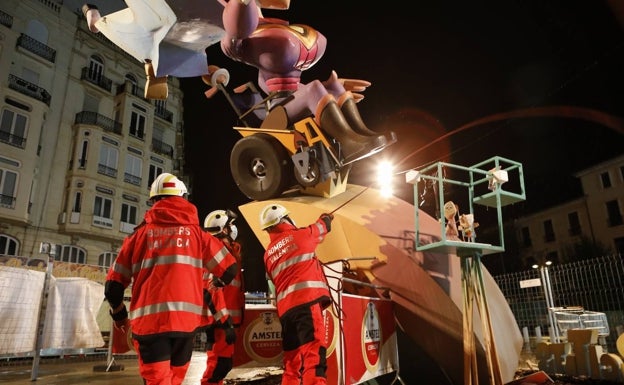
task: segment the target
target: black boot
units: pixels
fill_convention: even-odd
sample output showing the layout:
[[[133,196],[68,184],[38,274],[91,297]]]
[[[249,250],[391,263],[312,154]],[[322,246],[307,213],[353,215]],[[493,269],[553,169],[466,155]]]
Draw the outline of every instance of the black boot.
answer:
[[[351,128],[345,118],[342,114],[334,98],[330,95],[326,95],[319,103],[316,116],[316,121],[320,128],[339,142],[344,165],[369,156],[374,154],[387,145],[387,140],[383,135],[371,136],[364,136],[357,133]]]
[[[356,102],[351,93],[348,91],[339,98],[339,104],[341,107],[341,111],[351,128],[358,134],[366,136],[379,136],[380,134],[368,128],[363,121],[359,112]],[[397,139],[396,134],[392,131],[385,134],[387,145],[395,143]]]

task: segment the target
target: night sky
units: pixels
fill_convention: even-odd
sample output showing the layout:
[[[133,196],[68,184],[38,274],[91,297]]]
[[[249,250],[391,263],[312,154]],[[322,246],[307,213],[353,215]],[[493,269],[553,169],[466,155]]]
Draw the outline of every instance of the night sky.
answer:
[[[441,161],[467,166],[497,155],[523,163],[528,199],[514,211],[521,215],[579,196],[581,186],[572,174],[592,164],[624,153],[624,113],[624,6],[618,1],[499,1],[461,2],[437,1],[405,4],[405,8],[384,6],[379,2],[293,0],[289,11],[264,11],[265,15],[313,26],[328,38],[326,55],[312,68],[304,73],[302,80],[326,79],[333,68],[340,77],[364,79],[373,83],[364,93],[365,98],[358,106],[370,129],[395,131],[400,141],[371,158],[355,164],[349,182],[366,185],[373,162],[388,158],[399,165],[399,172]],[[201,219],[213,209],[235,208],[249,201],[235,186],[229,170],[229,152],[240,135],[232,129],[237,117],[220,93],[208,101],[202,93],[208,88],[199,78],[181,79],[185,95],[186,171],[193,174],[191,199],[198,207]],[[218,45],[208,48],[209,63],[229,69],[234,87],[256,78],[256,70],[224,57]],[[261,269],[262,250],[242,218],[238,221],[247,269]],[[411,200],[412,188],[397,178],[398,196]],[[248,289],[264,289],[264,282],[248,276]],[[590,116],[611,119],[611,127],[588,120]],[[448,138],[433,145],[428,144],[450,132]]]

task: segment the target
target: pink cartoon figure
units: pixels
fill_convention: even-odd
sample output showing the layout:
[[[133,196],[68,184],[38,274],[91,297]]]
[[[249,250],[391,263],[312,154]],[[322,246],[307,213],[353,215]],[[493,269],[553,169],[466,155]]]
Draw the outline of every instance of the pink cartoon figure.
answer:
[[[370,82],[354,79],[340,79],[334,70],[326,81],[314,80],[304,84],[301,80],[302,72],[313,66],[324,54],[327,42],[326,36],[306,24],[292,24],[285,20],[263,17],[261,8],[273,8],[288,9],[289,1],[269,1],[231,0],[225,3],[223,14],[223,26],[226,33],[221,40],[221,48],[225,55],[232,59],[254,67],[258,69],[258,84],[261,90],[269,96],[270,106],[263,125],[280,123],[287,126],[311,115],[319,127],[340,143],[344,165],[374,154],[396,141],[396,135],[392,132],[384,135],[369,129],[363,121],[356,104],[363,98],[362,92],[369,86]],[[262,99],[261,95],[256,94],[255,99]]]

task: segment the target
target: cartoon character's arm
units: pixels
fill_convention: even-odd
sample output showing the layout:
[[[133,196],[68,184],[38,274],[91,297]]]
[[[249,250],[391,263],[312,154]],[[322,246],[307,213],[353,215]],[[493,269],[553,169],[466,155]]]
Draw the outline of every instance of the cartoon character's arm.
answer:
[[[346,91],[351,91],[352,94],[356,103],[361,101],[365,97],[360,93],[364,91],[372,84],[365,80],[357,79],[339,78],[338,80],[342,83]]]

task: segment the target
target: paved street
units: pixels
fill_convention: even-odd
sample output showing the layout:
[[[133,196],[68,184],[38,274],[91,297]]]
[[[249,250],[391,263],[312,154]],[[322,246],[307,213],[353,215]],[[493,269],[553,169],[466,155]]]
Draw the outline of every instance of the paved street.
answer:
[[[0,383],[8,385],[23,385],[29,383],[39,385],[63,385],[82,384],[105,385],[142,385],[143,382],[138,373],[138,365],[136,359],[124,359],[115,362],[124,366],[124,370],[116,371],[105,371],[107,364],[106,360],[98,361],[82,361],[64,362],[57,360],[42,359],[37,373],[36,380],[32,381],[32,363],[26,365],[14,366],[0,366]],[[100,371],[93,370],[97,367]]]
[[[71,385],[75,384],[108,385],[144,385],[138,373],[138,364],[136,358],[132,356],[122,356],[113,362],[112,370],[106,370],[108,365],[105,357],[94,359],[41,359],[37,374],[36,380],[32,381],[32,361],[25,361],[23,365],[8,365],[0,363],[0,383],[8,385],[22,385],[26,384],[41,385]],[[279,384],[281,377],[281,369],[273,367],[265,368],[235,368],[228,375],[225,382],[233,384],[252,382],[256,385]],[[197,385],[205,368],[205,355],[196,352],[193,356],[190,367],[183,385]],[[118,369],[123,366],[123,371]]]

